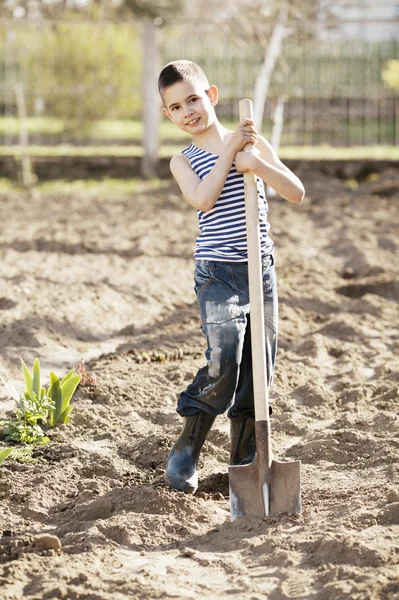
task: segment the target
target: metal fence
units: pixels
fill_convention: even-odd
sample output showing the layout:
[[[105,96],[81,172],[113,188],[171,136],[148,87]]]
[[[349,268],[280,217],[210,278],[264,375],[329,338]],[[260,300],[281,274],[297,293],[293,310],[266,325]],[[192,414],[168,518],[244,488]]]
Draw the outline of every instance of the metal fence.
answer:
[[[0,21],[0,145],[11,146],[19,143],[19,122],[21,112],[17,102],[16,85],[22,82],[30,144],[53,145],[69,143],[79,145],[119,144],[139,145],[141,137],[141,96],[142,56],[140,23],[38,23]],[[317,23],[287,36],[273,75],[264,114],[264,134],[270,135],[276,103],[283,96],[285,100],[282,145],[312,145],[327,144],[339,146],[382,144],[396,145],[399,140],[399,92],[389,88],[382,77],[389,61],[399,60],[399,40],[393,36],[380,41],[349,40],[336,34],[332,40],[319,35]],[[190,22],[159,27],[158,37],[160,64],[179,58],[187,58],[199,63],[204,69],[210,81],[219,87],[221,99],[217,111],[222,122],[235,122],[238,117],[238,98],[251,97],[264,53],[262,46],[254,40],[238,37],[226,24]],[[162,140],[167,144],[181,143],[182,139],[165,126]]]

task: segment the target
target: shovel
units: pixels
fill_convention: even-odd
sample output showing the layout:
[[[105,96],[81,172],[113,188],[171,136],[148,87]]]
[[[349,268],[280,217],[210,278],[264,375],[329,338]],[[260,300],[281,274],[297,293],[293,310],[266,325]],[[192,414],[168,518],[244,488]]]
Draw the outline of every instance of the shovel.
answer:
[[[244,174],[248,260],[249,287],[250,299],[252,358],[255,417],[256,456],[251,464],[229,466],[230,507],[232,521],[241,516],[264,517],[282,514],[296,514],[301,513],[300,461],[283,463],[274,460],[272,455],[266,365],[263,298],[263,283],[261,263],[260,236],[256,175],[250,172]],[[247,118],[253,119],[252,101],[245,99],[240,101],[240,120]],[[247,144],[244,151],[252,150],[252,144]]]

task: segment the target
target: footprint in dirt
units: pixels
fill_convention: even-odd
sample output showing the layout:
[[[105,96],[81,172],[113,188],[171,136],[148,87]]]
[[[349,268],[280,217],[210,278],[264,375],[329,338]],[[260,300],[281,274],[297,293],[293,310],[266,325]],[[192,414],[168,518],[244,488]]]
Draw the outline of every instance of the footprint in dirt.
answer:
[[[281,591],[286,598],[306,598],[310,597],[311,592],[310,585],[309,576],[305,574],[302,576],[291,576],[281,583]]]
[[[0,297],[0,310],[7,310],[12,308],[16,306],[18,304],[17,303],[10,299],[5,297]]]

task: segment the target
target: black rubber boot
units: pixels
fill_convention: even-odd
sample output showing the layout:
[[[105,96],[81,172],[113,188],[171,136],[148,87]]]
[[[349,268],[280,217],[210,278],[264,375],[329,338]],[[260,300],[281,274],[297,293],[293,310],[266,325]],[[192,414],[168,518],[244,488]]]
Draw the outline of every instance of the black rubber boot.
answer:
[[[230,425],[230,436],[231,440],[230,453],[230,465],[243,465],[251,463],[255,459],[256,449],[255,426],[255,419],[251,416],[243,418],[236,418],[231,420]]]
[[[230,420],[230,438],[231,442],[230,451],[230,465],[245,465],[253,462],[255,458],[256,450],[255,425],[255,420],[253,416],[248,415],[243,417],[235,417]],[[272,415],[272,408],[269,404],[269,415]]]
[[[192,494],[196,491],[198,484],[197,464],[201,448],[215,420],[215,416],[202,411],[194,416],[184,417],[184,421],[183,428],[172,449],[169,456],[164,478],[167,485],[172,488]]]

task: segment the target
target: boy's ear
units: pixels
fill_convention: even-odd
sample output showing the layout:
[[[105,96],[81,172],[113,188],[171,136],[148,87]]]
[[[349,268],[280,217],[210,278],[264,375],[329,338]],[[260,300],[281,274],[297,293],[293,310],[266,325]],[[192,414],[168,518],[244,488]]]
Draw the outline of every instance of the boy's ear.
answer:
[[[216,106],[216,105],[218,101],[218,89],[215,85],[211,85],[207,91],[207,94],[209,98],[212,105],[212,106]]]
[[[171,120],[172,120],[172,118],[168,110],[164,107],[162,107],[162,111],[165,116]]]

